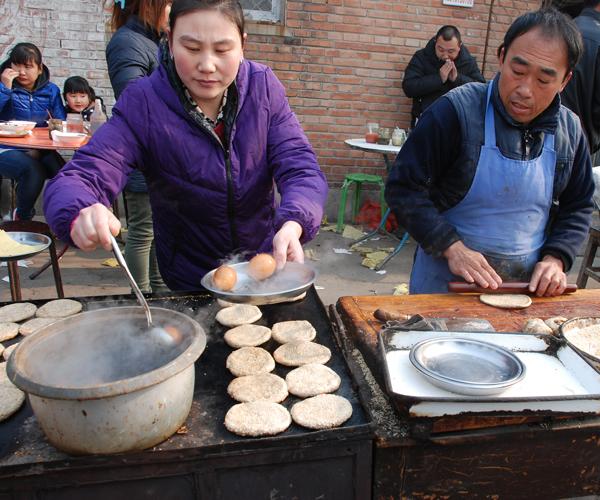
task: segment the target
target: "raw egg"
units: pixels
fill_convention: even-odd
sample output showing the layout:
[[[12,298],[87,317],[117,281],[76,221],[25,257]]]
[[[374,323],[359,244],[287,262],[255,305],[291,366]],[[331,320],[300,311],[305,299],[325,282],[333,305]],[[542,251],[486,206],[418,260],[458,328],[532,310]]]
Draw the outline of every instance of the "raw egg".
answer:
[[[223,291],[228,291],[232,289],[235,285],[237,281],[237,274],[235,270],[231,266],[223,265],[216,269],[213,275],[212,280],[215,287]]]
[[[249,275],[256,280],[261,281],[271,276],[275,272],[276,266],[276,261],[270,254],[262,253],[253,257],[249,262],[247,270],[248,275]]]

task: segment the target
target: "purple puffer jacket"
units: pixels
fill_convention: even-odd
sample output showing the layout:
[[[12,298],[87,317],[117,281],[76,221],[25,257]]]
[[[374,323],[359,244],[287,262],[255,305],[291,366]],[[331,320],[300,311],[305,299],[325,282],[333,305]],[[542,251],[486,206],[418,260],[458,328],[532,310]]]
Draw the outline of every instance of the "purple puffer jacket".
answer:
[[[172,290],[196,290],[200,288],[200,279],[206,272],[218,266],[221,260],[240,252],[254,253],[271,250],[274,233],[288,220],[297,221],[303,228],[302,243],[311,240],[317,233],[327,195],[327,183],[309,143],[288,103],[283,86],[267,66],[244,60],[240,67],[236,81],[238,96],[238,113],[231,135],[228,162],[225,149],[186,113],[162,66],[151,75],[131,83],[123,93],[114,109],[112,118],[96,132],[89,144],[79,150],[73,158],[47,186],[44,195],[44,211],[49,224],[60,239],[70,241],[70,226],[81,209],[98,202],[108,206],[122,189],[133,167],[138,167],[146,176],[153,214],[156,251],[161,274]],[[279,204],[275,201],[275,183],[281,196]]]

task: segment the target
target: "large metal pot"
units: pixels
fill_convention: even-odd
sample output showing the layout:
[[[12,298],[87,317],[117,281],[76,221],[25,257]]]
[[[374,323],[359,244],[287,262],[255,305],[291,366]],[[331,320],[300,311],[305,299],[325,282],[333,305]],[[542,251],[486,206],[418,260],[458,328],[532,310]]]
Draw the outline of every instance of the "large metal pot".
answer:
[[[206,336],[199,323],[184,314],[161,308],[152,308],[154,324],[165,328],[174,336],[154,335],[147,328],[144,312],[141,307],[117,307],[95,310],[61,320],[46,327],[22,341],[9,359],[6,372],[15,385],[27,392],[34,412],[49,441],[58,448],[70,454],[107,454],[148,448],[171,436],[184,422],[191,408],[194,385],[194,363],[205,348]]]

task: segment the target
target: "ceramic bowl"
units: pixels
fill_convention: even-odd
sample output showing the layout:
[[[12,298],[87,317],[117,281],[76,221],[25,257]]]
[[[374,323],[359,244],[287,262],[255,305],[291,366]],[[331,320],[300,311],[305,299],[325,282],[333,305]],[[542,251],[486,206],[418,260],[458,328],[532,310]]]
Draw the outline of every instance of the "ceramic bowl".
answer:
[[[82,145],[87,139],[87,135],[82,133],[62,132],[56,130],[52,130],[51,134],[53,142],[58,145],[67,148],[76,148]]]
[[[32,130],[36,126],[36,122],[25,121],[11,120],[13,121],[0,122],[0,131],[14,133],[23,133]]]

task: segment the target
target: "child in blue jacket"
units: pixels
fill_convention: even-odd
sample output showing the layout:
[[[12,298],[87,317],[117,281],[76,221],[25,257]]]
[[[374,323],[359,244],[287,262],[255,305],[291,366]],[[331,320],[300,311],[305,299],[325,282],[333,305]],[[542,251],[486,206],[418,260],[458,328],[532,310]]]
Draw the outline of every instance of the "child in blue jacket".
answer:
[[[0,120],[16,120],[35,121],[38,126],[45,126],[48,117],[65,119],[66,115],[58,87],[49,80],[49,69],[43,64],[41,52],[33,43],[19,43],[12,48],[6,61],[0,65]],[[46,179],[54,177],[64,163],[59,154],[54,151],[0,148],[0,175],[14,179],[17,183],[17,207],[13,217],[22,220],[31,219],[35,213],[34,205]]]

